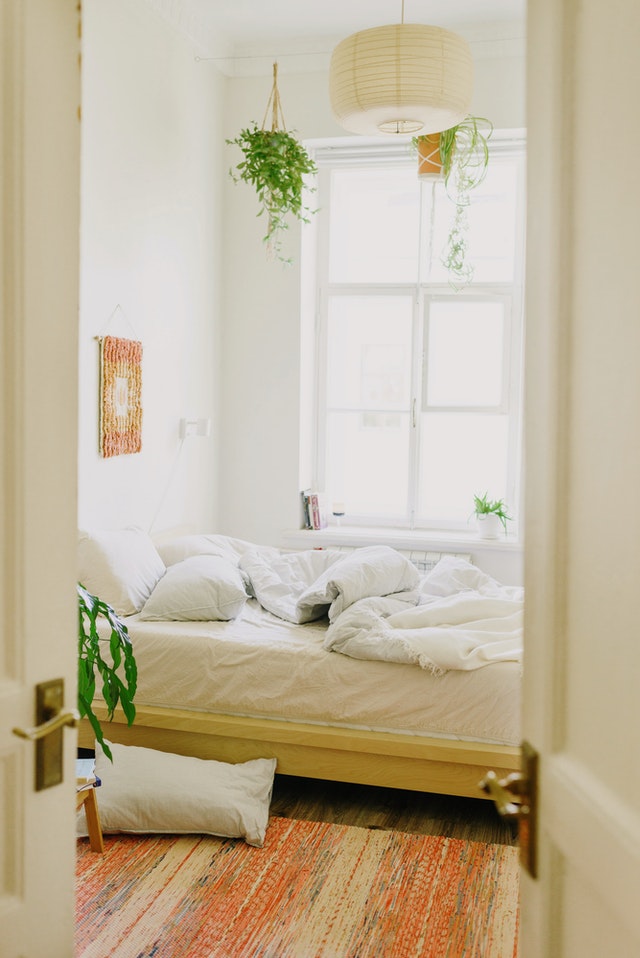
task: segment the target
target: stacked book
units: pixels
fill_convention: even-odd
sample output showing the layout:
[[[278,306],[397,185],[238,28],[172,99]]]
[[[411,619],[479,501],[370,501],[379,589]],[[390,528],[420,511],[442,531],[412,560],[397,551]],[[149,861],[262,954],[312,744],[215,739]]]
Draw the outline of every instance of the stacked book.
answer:
[[[318,530],[326,528],[328,524],[328,516],[329,512],[327,495],[324,493],[313,492],[309,490],[302,490],[301,495],[303,528]]]

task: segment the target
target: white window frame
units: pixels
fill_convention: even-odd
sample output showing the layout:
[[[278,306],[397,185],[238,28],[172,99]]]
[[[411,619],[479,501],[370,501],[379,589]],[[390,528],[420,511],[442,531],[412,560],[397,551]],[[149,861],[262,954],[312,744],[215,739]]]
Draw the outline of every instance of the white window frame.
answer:
[[[509,453],[506,497],[515,519],[509,532],[517,536],[519,516],[522,512],[522,407],[524,322],[525,148],[524,131],[494,131],[490,148],[491,156],[508,155],[519,158],[518,227],[515,277],[511,283],[473,283],[458,292],[441,283],[329,283],[329,216],[323,215],[322,196],[328,196],[328,183],[333,167],[407,166],[413,164],[408,137],[388,140],[356,138],[326,141],[309,141],[306,145],[318,164],[318,193],[315,200],[320,209],[303,239],[314,260],[316,290],[312,360],[305,368],[313,370],[313,405],[311,447],[311,484],[317,489],[324,489],[327,413],[327,347],[328,303],[331,295],[377,296],[392,295],[411,296],[413,305],[413,350],[410,406],[408,412],[415,434],[410,446],[408,510],[404,516],[349,516],[349,526],[372,526],[422,531],[435,530],[460,531],[467,528],[466,524],[432,519],[425,524],[416,518],[418,467],[420,448],[420,414],[425,380],[423,368],[426,361],[423,342],[430,303],[453,297],[495,299],[505,302],[505,326],[504,349],[510,360],[503,364],[506,379],[500,408],[491,406],[490,412],[509,411]],[[477,413],[484,411],[474,406],[470,411]],[[455,406],[455,412],[464,412],[463,407]]]

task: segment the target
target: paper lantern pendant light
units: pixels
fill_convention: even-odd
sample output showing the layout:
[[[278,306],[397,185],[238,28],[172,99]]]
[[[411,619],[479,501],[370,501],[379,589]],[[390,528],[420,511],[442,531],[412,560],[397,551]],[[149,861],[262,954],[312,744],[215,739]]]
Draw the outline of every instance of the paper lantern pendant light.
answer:
[[[342,127],[351,132],[366,135],[382,133],[420,135],[449,129],[458,123],[469,113],[473,89],[473,62],[468,42],[446,29],[426,25],[402,23],[368,29],[357,33],[340,42],[333,52],[330,67],[329,92],[334,115]]]

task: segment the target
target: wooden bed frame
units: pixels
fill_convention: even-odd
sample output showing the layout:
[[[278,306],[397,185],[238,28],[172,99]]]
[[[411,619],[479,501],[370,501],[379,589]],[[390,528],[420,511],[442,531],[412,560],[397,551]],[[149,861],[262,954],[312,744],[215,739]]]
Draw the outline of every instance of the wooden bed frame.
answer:
[[[488,744],[396,733],[386,733],[265,719],[239,717],[205,712],[144,706],[138,706],[134,724],[130,728],[121,712],[108,723],[106,709],[96,706],[95,711],[102,724],[107,740],[123,744],[147,747],[169,752],[235,763],[261,757],[277,759],[277,772],[288,775],[374,785],[485,799],[490,798],[477,785],[489,768],[501,777],[520,769],[520,747]],[[94,748],[94,734],[87,720],[80,725],[79,747]]]

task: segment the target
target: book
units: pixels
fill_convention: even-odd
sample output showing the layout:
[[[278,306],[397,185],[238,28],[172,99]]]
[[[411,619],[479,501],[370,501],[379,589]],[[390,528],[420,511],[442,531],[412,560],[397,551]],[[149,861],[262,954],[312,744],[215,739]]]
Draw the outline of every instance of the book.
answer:
[[[301,493],[301,514],[302,528],[309,529],[313,528],[311,516],[309,499],[310,495],[310,490],[303,490]]]
[[[319,523],[320,521],[317,494],[311,493],[309,497],[309,503],[311,524],[311,528],[315,530],[320,529]]]
[[[328,516],[329,512],[328,499],[327,495],[323,493],[317,493],[311,492],[309,496],[311,527],[315,530],[325,529],[328,525]]]
[[[329,507],[328,496],[324,493],[313,492],[309,490],[302,490],[300,494],[301,496],[301,516],[302,528],[318,530],[328,527]]]

